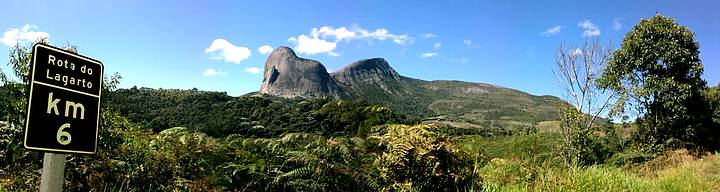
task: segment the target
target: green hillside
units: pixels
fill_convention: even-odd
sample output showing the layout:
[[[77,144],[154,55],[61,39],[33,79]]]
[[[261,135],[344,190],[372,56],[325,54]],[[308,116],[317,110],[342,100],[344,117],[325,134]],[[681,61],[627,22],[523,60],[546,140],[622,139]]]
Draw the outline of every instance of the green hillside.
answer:
[[[369,102],[385,104],[403,113],[411,114],[424,118],[441,116],[445,121],[466,123],[471,127],[477,126],[488,128],[514,129],[519,128],[536,128],[541,122],[557,120],[556,106],[563,101],[553,96],[537,96],[516,90],[487,84],[456,81],[427,81],[405,77],[400,81],[384,82],[398,91],[396,92],[389,92],[371,84],[361,86],[355,90],[362,95],[361,99]],[[452,126],[457,124],[445,123]]]

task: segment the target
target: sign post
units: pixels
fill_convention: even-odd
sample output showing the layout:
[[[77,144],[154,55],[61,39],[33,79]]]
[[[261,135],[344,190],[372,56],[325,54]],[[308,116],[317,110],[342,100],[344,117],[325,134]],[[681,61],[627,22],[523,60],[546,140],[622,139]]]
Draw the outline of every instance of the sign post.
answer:
[[[38,43],[33,46],[32,68],[27,113],[24,143],[25,148],[44,152],[43,165],[40,191],[61,191],[64,180],[64,170],[67,153],[84,154],[94,154],[97,150],[100,104],[104,67],[102,63],[96,60],[44,44]]]
[[[43,165],[41,179],[40,192],[49,192],[62,191],[63,184],[64,180],[64,172],[66,156],[65,154],[58,154],[46,152],[43,159]]]

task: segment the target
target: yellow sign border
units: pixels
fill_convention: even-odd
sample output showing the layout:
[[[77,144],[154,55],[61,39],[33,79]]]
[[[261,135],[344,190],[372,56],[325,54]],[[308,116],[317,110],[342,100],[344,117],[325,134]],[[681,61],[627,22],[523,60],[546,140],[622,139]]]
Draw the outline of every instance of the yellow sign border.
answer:
[[[28,100],[24,139],[23,142],[23,146],[28,149],[34,150],[38,150],[54,152],[69,153],[94,154],[97,152],[98,139],[99,135],[99,126],[100,107],[103,81],[104,65],[99,61],[92,59],[86,57],[78,54],[73,53],[48,45],[41,43],[36,43],[33,47],[32,70],[31,74],[30,89],[30,94]],[[27,135],[30,118],[30,112],[33,96],[33,89],[35,84],[42,85],[54,88],[65,90],[90,96],[97,97],[98,101],[98,105],[96,123],[96,128],[95,145],[92,152],[88,151],[81,151],[45,148],[37,147],[32,147],[27,145]],[[38,47],[42,47],[50,50],[58,52],[99,65],[101,70],[100,79],[100,87],[97,95],[85,93],[79,91],[52,85],[46,83],[40,82],[35,82],[35,72],[37,60],[37,51]]]

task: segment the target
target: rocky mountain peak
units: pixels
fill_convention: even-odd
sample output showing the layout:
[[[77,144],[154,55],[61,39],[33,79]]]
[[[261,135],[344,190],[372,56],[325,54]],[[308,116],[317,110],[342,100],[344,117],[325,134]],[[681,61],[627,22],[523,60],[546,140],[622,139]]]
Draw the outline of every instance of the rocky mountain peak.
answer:
[[[402,89],[403,79],[388,63],[384,58],[373,58],[371,59],[359,60],[333,73],[332,74],[333,78],[347,89],[357,95],[363,95],[368,93],[368,89],[374,89],[370,92],[375,92],[380,91],[392,95],[402,94],[403,93]]]
[[[287,47],[282,46],[273,50],[269,55],[265,63],[265,68],[262,86],[259,93],[288,98],[298,97],[307,98],[348,98],[350,97],[336,82],[327,72],[327,70],[320,62],[313,60],[298,57],[293,50]]]
[[[381,78],[387,78],[397,80],[401,79],[399,74],[392,68],[390,66],[386,60],[382,58],[371,58],[373,59],[368,59],[356,61],[345,67],[337,71],[332,74],[339,82],[345,83],[349,83],[353,81],[362,81],[363,79],[367,80],[367,77],[374,76]]]

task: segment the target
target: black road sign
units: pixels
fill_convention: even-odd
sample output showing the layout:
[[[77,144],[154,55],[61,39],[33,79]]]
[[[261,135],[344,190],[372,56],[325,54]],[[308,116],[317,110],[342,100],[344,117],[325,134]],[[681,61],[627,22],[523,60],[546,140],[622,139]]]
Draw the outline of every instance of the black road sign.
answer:
[[[31,79],[26,122],[24,145],[27,149],[51,152],[95,154],[97,148],[100,102],[104,65],[99,61],[44,44],[34,44],[33,51]]]

